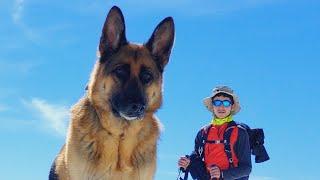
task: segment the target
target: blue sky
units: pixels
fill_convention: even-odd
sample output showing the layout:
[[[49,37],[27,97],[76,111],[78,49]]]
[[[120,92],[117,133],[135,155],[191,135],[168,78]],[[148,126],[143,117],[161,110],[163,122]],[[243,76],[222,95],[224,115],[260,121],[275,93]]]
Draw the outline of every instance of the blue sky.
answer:
[[[202,105],[202,99],[210,94],[212,87],[223,83],[230,86],[239,94],[242,107],[241,112],[235,116],[235,120],[245,122],[252,127],[264,128],[266,136],[266,144],[271,160],[262,164],[253,164],[252,180],[275,180],[298,179],[313,180],[318,179],[320,139],[319,133],[320,67],[320,2],[315,0],[240,0],[236,1],[206,0],[148,1],[144,0],[130,1],[115,1],[81,0],[77,1],[21,0],[1,0],[0,5],[0,157],[0,180],[16,180],[20,179],[37,180],[47,179],[48,172],[53,159],[64,143],[68,120],[68,110],[85,93],[84,89],[96,58],[96,52],[101,30],[106,14],[113,5],[120,6],[125,17],[127,37],[130,41],[143,43],[149,38],[156,25],[165,17],[173,16],[176,26],[176,38],[170,61],[164,73],[164,104],[157,114],[164,126],[159,142],[156,180],[176,179],[177,173],[177,160],[180,155],[190,153],[197,130],[210,121],[211,115]]]

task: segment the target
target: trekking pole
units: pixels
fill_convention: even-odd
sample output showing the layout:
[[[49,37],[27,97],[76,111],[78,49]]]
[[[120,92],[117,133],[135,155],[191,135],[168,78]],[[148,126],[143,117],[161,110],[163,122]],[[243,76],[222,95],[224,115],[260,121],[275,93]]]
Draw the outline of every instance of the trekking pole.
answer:
[[[179,172],[178,175],[177,180],[187,180],[188,179],[188,175],[189,171],[188,173],[187,168],[185,169],[182,167],[180,167],[178,171]],[[184,173],[184,177],[182,179],[181,175],[182,171]],[[189,158],[190,156],[189,155],[185,155],[185,157]]]
[[[181,167],[178,171],[178,175],[176,179],[177,180],[181,180],[181,176],[180,178],[181,172]]]
[[[180,166],[178,175],[177,180],[187,180],[188,178],[188,171],[181,167]],[[184,173],[184,177],[180,177],[182,176],[182,171]]]

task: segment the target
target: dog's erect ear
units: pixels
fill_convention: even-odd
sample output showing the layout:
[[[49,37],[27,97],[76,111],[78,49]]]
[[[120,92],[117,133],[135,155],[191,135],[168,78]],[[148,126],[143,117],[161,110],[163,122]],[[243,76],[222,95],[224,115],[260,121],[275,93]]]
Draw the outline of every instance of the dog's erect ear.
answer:
[[[109,56],[113,53],[117,51],[121,46],[127,44],[127,42],[125,34],[125,26],[124,19],[123,15],[121,11],[117,6],[113,6],[109,12],[107,16],[102,30],[102,34],[100,40],[99,49],[101,57],[104,57]],[[102,61],[106,59],[101,58]]]
[[[172,18],[173,17],[168,17],[161,21],[154,31],[151,37],[145,45],[149,49],[157,64],[160,69],[161,73],[162,72],[164,67],[167,63],[170,55],[174,40],[174,22]]]

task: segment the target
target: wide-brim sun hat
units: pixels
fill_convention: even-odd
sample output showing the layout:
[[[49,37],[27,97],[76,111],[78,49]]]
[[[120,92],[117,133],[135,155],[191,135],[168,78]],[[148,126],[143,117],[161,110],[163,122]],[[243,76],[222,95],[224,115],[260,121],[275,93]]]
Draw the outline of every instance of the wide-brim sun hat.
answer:
[[[209,111],[214,112],[213,109],[212,98],[216,95],[220,93],[224,93],[229,95],[233,97],[233,101],[234,101],[233,107],[231,111],[231,114],[234,115],[239,112],[241,108],[240,106],[239,99],[232,89],[230,87],[226,86],[218,86],[212,90],[212,94],[208,97],[206,97],[203,101],[204,104]]]

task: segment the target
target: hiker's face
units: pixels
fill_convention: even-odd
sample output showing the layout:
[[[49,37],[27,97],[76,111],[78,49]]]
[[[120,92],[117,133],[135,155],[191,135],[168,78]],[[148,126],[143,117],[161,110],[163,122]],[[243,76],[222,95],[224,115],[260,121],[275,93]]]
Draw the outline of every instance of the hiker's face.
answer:
[[[223,103],[219,106],[217,106],[213,105],[213,107],[214,113],[217,118],[224,118],[228,116],[229,115],[230,115],[232,108],[232,103],[231,105],[226,107],[226,106],[223,105]],[[218,100],[223,101],[227,100],[231,102],[231,99],[227,97],[222,96],[218,96],[214,98],[213,101]]]

